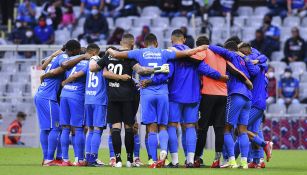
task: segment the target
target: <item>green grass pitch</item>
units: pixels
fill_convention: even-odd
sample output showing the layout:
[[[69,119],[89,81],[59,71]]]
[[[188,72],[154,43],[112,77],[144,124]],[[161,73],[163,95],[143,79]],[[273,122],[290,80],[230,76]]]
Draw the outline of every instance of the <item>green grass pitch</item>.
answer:
[[[297,174],[302,175],[307,175],[307,151],[280,151],[274,150],[271,162],[267,163],[267,169],[250,169],[246,170],[238,169],[212,169],[208,168],[190,169],[181,168],[177,169],[150,169],[146,167],[136,168],[123,168],[119,169],[113,168],[107,166],[99,168],[81,167],[43,167],[40,165],[41,161],[41,150],[37,148],[0,148],[0,175],[43,175],[47,174],[54,175],[194,175],[198,174],[205,175],[293,175]],[[205,161],[206,165],[210,165],[213,157],[213,151],[205,150]],[[104,149],[100,151],[99,158],[108,164],[108,149]],[[141,151],[141,159],[145,164],[146,156],[145,149]],[[180,164],[183,163],[182,151],[180,154]],[[123,160],[125,163],[125,156],[123,153]],[[74,151],[70,150],[70,154]]]

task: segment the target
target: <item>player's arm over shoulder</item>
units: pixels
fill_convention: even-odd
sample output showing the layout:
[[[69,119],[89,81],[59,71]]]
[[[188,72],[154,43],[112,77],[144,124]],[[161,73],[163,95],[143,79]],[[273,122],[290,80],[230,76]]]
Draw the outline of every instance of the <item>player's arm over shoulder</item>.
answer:
[[[71,75],[66,79],[62,82],[62,86],[63,86],[78,79],[79,78],[83,77],[84,75],[85,77],[85,72],[83,71],[80,71],[76,72]]]
[[[147,75],[152,74],[154,73],[154,69],[153,68],[149,68],[143,67],[138,63],[136,64],[131,68],[138,74],[141,75]]]
[[[128,52],[131,52],[129,51],[118,51],[114,49],[110,48],[107,50],[107,54],[108,52],[112,57],[120,59],[124,59],[129,58],[128,56]]]

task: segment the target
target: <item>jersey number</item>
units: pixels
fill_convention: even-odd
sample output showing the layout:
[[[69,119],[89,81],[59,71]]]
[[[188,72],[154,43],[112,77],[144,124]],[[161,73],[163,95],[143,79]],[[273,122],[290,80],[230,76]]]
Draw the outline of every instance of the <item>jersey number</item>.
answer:
[[[89,76],[90,74],[89,79],[88,88],[92,88],[90,87],[96,88],[98,85],[99,79],[98,81],[98,76],[96,76],[96,74],[92,72],[89,72]]]
[[[149,68],[150,67],[154,67],[154,68],[158,66],[158,64],[156,63],[148,63]]]
[[[111,63],[111,64],[108,65],[108,70],[109,70],[115,74],[122,75],[123,67],[121,64],[117,64],[115,65]]]
[[[49,72],[51,68],[52,64],[48,64],[45,70],[45,73]]]

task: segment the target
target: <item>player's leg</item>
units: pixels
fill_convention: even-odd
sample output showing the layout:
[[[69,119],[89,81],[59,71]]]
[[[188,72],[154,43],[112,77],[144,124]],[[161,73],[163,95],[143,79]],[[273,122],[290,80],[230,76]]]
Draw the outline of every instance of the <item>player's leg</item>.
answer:
[[[70,166],[72,165],[69,160],[69,153],[68,155],[69,149],[69,138],[71,130],[70,123],[70,113],[69,106],[67,98],[61,98],[60,104],[60,124],[62,127],[61,141],[60,139],[61,144],[63,161],[63,166]]]
[[[91,144],[93,133],[94,128],[93,125],[93,110],[92,105],[88,104],[85,104],[84,111],[85,109],[85,125],[88,129],[88,133],[86,139],[86,144],[85,149],[86,155],[85,153],[86,157],[86,161],[88,162],[90,158],[91,150]]]
[[[151,155],[150,152],[148,141],[149,126],[147,124],[146,126],[145,140],[145,144],[148,158],[148,163],[146,164],[150,165],[153,164],[153,160]]]
[[[169,102],[169,115],[168,132],[169,138],[168,145],[172,161],[171,164],[168,165],[168,167],[177,167],[179,162],[178,153],[178,142],[177,131],[178,123],[180,122],[181,114],[181,109],[179,103],[173,102]]]
[[[138,132],[139,128],[139,125],[136,121],[133,127],[134,137],[134,148],[133,152],[134,158],[133,163],[134,161],[134,166],[138,167],[142,165],[143,165],[140,159],[140,154],[141,142],[140,137]]]
[[[56,159],[60,165],[61,163],[62,165],[62,153],[60,139],[62,131],[61,127],[60,129],[60,133],[58,137],[58,142],[56,150]]]
[[[106,125],[106,119],[107,107],[104,105],[94,105],[93,122],[94,129],[93,134],[91,145],[91,159],[90,166],[102,166],[101,164],[97,163],[98,156],[98,152],[101,142],[101,137],[104,129]]]
[[[135,108],[134,103],[129,101],[130,102],[123,102],[122,105],[122,121],[124,122],[125,132],[125,144],[127,156],[127,162],[126,167],[130,167],[133,166],[133,159],[134,143],[134,135],[133,126],[135,122]]]
[[[167,127],[169,114],[169,106],[168,95],[166,94],[162,94],[164,95],[157,95],[156,101],[157,105],[156,104],[157,118],[157,122],[159,126],[159,137],[160,151],[160,155],[159,157],[161,161],[164,161],[166,160],[168,149],[168,144],[169,136],[167,131]],[[162,162],[164,163],[166,162]]]
[[[109,164],[110,166],[114,166],[116,165],[116,161],[113,145],[111,132],[112,130],[112,126],[113,125],[109,124],[108,123],[110,131],[109,133],[108,140],[109,156],[110,157]]]
[[[185,131],[186,136],[187,152],[187,167],[191,168],[194,167],[194,160],[196,145],[196,139],[197,141],[196,132],[196,128],[195,130],[196,123],[198,119],[199,114],[198,111],[199,107],[199,103],[192,103],[190,104],[183,104],[183,123],[185,124],[186,128],[186,133]]]
[[[181,142],[184,153],[185,158],[187,157],[187,153],[186,138],[186,129],[184,124],[183,123],[179,126],[181,126]],[[186,159],[185,160],[185,165],[186,163]]]
[[[249,139],[247,133],[247,128],[249,116],[250,111],[251,107],[251,101],[246,98],[245,99],[245,104],[242,110],[241,111],[238,122],[238,129],[239,133],[238,137],[240,150],[241,154],[241,167],[245,169],[248,168],[247,160],[249,149]]]

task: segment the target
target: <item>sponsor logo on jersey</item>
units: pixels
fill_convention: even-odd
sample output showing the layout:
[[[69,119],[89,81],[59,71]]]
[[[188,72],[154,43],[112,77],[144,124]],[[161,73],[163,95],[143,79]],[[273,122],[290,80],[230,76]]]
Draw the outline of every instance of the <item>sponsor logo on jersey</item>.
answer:
[[[116,82],[109,82],[109,87],[116,87],[116,88],[120,87],[120,83]]]
[[[98,91],[86,91],[86,95],[95,96],[96,96],[97,92]]]
[[[155,52],[147,51],[143,53],[143,58],[146,59],[161,59],[161,53],[159,52]]]
[[[66,85],[65,84],[64,89],[73,90],[77,90],[78,87],[76,86],[70,85]]]

